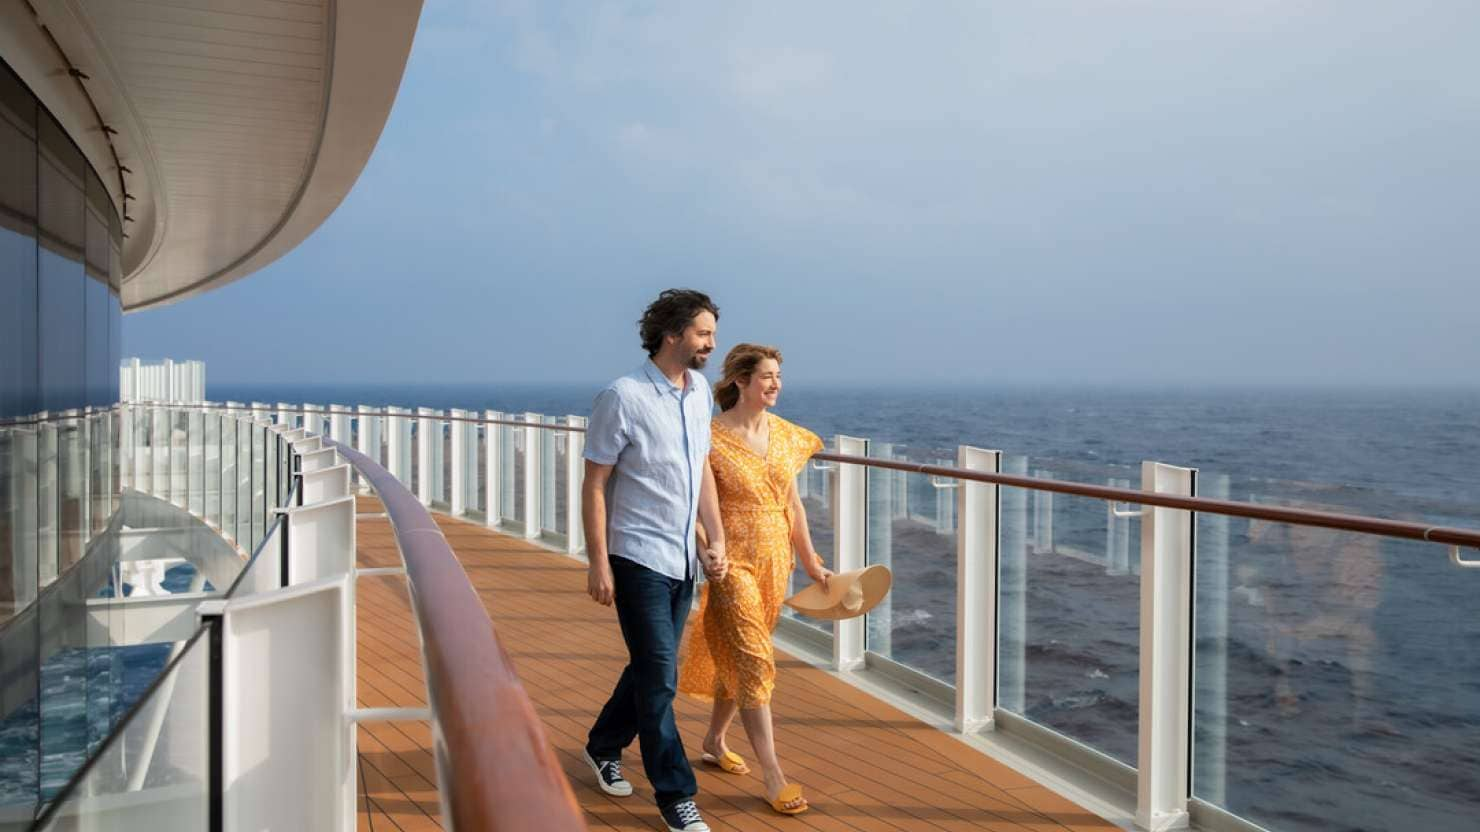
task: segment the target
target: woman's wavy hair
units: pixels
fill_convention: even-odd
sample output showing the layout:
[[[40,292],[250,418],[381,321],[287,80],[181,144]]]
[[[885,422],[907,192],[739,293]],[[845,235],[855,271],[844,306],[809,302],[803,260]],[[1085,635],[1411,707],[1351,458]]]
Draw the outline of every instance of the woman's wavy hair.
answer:
[[[783,361],[781,352],[776,347],[747,343],[741,343],[733,347],[727,354],[723,362],[722,377],[714,390],[714,396],[722,412],[732,408],[738,403],[740,385],[749,381],[761,361],[768,358],[776,361],[779,365]]]
[[[650,358],[655,357],[659,351],[666,335],[681,335],[700,312],[709,311],[718,321],[719,309],[707,295],[698,291],[686,289],[667,289],[660,293],[659,297],[647,307],[638,323],[642,345]]]

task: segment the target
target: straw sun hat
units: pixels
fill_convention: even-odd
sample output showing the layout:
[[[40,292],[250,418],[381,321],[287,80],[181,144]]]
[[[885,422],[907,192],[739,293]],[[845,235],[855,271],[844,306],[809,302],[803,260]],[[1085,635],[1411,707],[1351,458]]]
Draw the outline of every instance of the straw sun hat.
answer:
[[[892,584],[892,573],[884,565],[873,565],[866,568],[833,575],[828,579],[828,587],[825,592],[819,584],[812,583],[783,602],[798,613],[817,619],[833,620],[850,618],[865,614],[880,602],[887,594]]]

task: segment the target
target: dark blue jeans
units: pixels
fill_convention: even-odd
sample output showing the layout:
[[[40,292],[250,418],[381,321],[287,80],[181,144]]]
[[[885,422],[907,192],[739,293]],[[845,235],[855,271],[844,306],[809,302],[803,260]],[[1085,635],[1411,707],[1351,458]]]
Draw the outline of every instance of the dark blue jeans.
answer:
[[[674,580],[621,557],[610,557],[614,581],[614,602],[630,660],[589,734],[587,750],[595,761],[616,760],[635,737],[639,740],[645,773],[654,789],[657,805],[664,808],[696,794],[697,785],[676,726],[673,705],[676,692],[678,650],[693,594],[693,581]]]

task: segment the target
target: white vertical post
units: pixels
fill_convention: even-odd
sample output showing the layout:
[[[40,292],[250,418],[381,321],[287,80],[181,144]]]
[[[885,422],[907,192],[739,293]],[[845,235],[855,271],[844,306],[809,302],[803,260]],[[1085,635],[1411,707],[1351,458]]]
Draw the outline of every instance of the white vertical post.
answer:
[[[434,468],[433,441],[440,441],[440,420],[432,417],[439,417],[441,412],[420,406],[417,410],[417,442],[418,452],[417,469],[418,473],[417,496],[424,506],[430,506],[433,501],[432,481],[434,476],[441,477],[441,471]]]
[[[453,516],[460,516],[466,512],[466,483],[469,475],[466,464],[466,423],[458,420],[469,417],[468,412],[458,409],[449,409],[449,415],[454,421],[450,421],[451,443],[451,481],[450,510]]]
[[[566,462],[567,466],[566,501],[567,523],[567,553],[574,554],[582,552],[585,547],[584,529],[582,519],[582,488],[584,472],[584,432],[571,431],[566,433],[567,451]],[[585,428],[587,424],[587,418],[571,415],[566,417],[566,423],[572,427]]]
[[[342,405],[330,404],[329,409],[331,413],[329,417],[330,429],[330,438],[337,442],[346,443],[350,441],[351,430],[349,408]]]
[[[503,420],[503,413],[487,409],[484,417],[491,421],[485,425],[485,523],[489,528],[497,527],[501,521],[502,497],[502,439],[505,426],[491,423],[495,420]]]
[[[844,572],[863,568],[866,564],[867,468],[859,465],[837,463],[834,469],[836,476],[832,515],[834,525],[835,571]],[[866,646],[865,633],[865,615],[834,622],[834,667],[838,670],[853,670],[863,667]],[[868,454],[868,440],[839,435],[836,442],[839,454],[863,457]]]
[[[542,519],[542,443],[544,431],[539,427],[543,420],[539,413],[525,413],[523,419],[528,424],[524,429],[524,486],[525,491],[524,536],[527,540],[540,538]]]
[[[405,436],[402,424],[405,420],[404,409],[388,405],[385,409],[387,414],[386,422],[387,428],[387,467],[390,473],[403,484],[409,483],[409,472],[406,468],[404,462],[408,449],[404,448]]]
[[[960,523],[957,536],[957,670],[955,728],[960,733],[976,732],[991,726],[996,702],[997,597],[999,502],[998,485],[960,480],[956,489]],[[1002,452],[960,445],[958,449],[958,466],[964,469],[996,473],[1000,471]]]
[[[358,433],[355,445],[356,449],[378,463],[380,462],[380,450],[378,442],[378,432],[371,429],[370,423],[376,412],[375,408],[360,404],[357,408]],[[372,447],[372,437],[376,440]]]
[[[1191,617],[1192,571],[1195,523],[1190,511],[1146,506],[1142,513],[1141,567],[1139,719],[1137,827],[1153,832],[1187,827],[1192,625]],[[1147,461],[1142,464],[1143,491],[1190,496],[1196,495],[1196,470]]]
[[[287,403],[278,402],[278,410],[277,423],[291,429],[297,426],[295,419],[295,414],[291,413],[292,405]]]
[[[302,418],[302,424],[311,435],[324,435],[322,407],[317,405],[305,403],[301,405],[303,411]]]

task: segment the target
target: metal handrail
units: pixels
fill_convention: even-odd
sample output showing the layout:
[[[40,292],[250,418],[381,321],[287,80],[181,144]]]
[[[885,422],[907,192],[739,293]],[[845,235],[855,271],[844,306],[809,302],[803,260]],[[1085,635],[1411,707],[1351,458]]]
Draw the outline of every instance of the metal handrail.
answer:
[[[370,485],[383,503],[405,566],[412,604],[420,630],[443,812],[455,830],[583,830],[587,828],[567,780],[545,736],[542,724],[469,578],[435,521],[414,495],[378,463],[347,445],[325,438],[326,446],[335,448]]]
[[[1061,480],[995,473],[953,467],[825,452],[814,454],[813,460],[886,469],[1100,499],[1116,502],[1180,509],[1208,514],[1246,518],[1472,548],[1480,548],[1480,530],[1438,526],[1352,514],[1273,506],[1203,497],[1186,497],[1149,492],[1128,488],[1084,484]],[[464,417],[436,416],[440,420],[533,427],[557,431],[586,432],[582,427]],[[407,418],[429,418],[408,414],[362,414],[356,411],[338,411],[271,408],[278,412],[332,415],[392,415]],[[226,410],[254,410],[245,408],[214,407]]]

